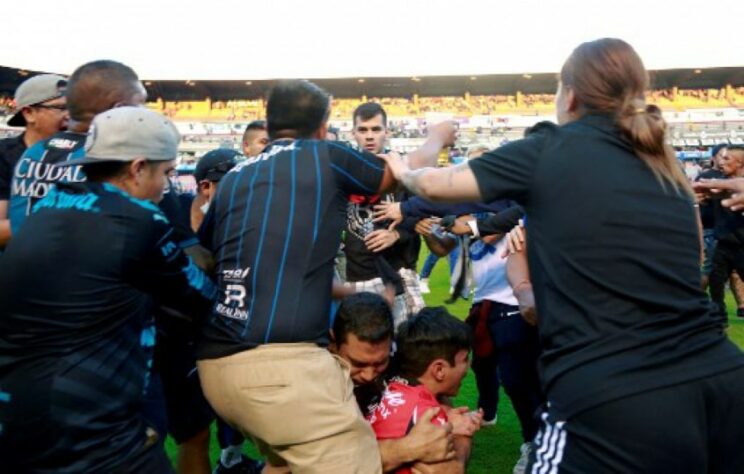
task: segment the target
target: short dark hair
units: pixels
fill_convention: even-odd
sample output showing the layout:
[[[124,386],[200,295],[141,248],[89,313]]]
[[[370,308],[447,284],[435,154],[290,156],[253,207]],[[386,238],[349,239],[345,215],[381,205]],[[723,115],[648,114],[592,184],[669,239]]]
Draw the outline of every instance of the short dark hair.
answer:
[[[333,326],[334,337],[337,347],[346,342],[348,334],[353,334],[362,341],[375,343],[392,340],[394,332],[393,317],[390,307],[380,295],[369,292],[360,292],[348,296],[343,299],[337,311]]]
[[[744,157],[744,145],[729,145],[731,146],[727,146],[727,150],[729,153],[733,152],[737,152],[740,154],[740,158]]]
[[[423,375],[431,363],[437,359],[443,359],[454,366],[456,354],[462,350],[470,350],[472,345],[472,332],[469,326],[450,314],[445,308],[441,307],[426,308],[398,326],[396,341],[396,349],[394,360],[397,375],[411,379],[415,379]]]
[[[71,118],[78,121],[92,120],[95,115],[110,109],[118,102],[124,101],[139,91],[139,79],[136,73],[129,67],[119,62],[108,60],[97,60],[85,64],[77,68],[69,78],[65,94],[67,98],[67,106]]]
[[[304,80],[282,80],[272,89],[269,95],[266,108],[268,133],[271,140],[282,137],[303,138],[308,138],[319,129],[328,116],[330,109],[330,95],[324,90],[310,81]]]
[[[266,130],[267,128],[266,121],[264,120],[254,120],[248,124],[246,128],[246,132],[250,130]]]
[[[352,117],[355,126],[358,118],[363,121],[370,120],[378,115],[382,115],[383,125],[387,128],[387,115],[383,107],[379,103],[373,102],[369,102],[359,105],[354,111]]]
[[[710,149],[711,157],[715,157],[720,151],[720,150],[724,148],[728,148],[729,144],[721,143],[714,146]]]
[[[82,169],[86,177],[87,181],[94,182],[103,182],[113,178],[115,178],[124,174],[132,162],[126,161],[127,162],[118,161],[104,161],[99,163],[90,163],[82,165]]]
[[[251,131],[258,130],[265,131],[267,130],[266,121],[262,120],[254,120],[247,125],[244,131],[242,141],[245,142],[248,134]]]

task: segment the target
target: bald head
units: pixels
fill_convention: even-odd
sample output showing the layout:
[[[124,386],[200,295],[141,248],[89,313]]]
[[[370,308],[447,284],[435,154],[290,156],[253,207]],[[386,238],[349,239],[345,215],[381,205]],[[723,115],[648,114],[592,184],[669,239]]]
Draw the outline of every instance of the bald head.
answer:
[[[68,109],[72,120],[79,122],[90,122],[94,116],[118,105],[142,105],[146,99],[146,92],[137,75],[131,68],[123,64],[109,60],[99,60],[82,65],[73,72],[68,81],[66,92]]]

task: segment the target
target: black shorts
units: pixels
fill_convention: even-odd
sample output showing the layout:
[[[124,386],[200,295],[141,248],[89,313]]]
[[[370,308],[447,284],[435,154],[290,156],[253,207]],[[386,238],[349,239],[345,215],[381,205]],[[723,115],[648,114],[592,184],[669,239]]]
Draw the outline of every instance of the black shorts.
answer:
[[[162,382],[167,414],[168,433],[173,437],[177,444],[183,443],[204,430],[209,428],[215,417],[214,413],[203,394],[196,368],[196,362],[194,354],[194,345],[183,331],[176,332],[170,324],[166,333],[159,331],[156,352],[156,363]]]
[[[744,470],[744,367],[694,381],[641,393],[604,404],[581,413],[565,421],[551,420],[550,409],[541,415],[541,429],[537,436],[527,472],[540,474],[573,473],[675,473],[740,474]]]

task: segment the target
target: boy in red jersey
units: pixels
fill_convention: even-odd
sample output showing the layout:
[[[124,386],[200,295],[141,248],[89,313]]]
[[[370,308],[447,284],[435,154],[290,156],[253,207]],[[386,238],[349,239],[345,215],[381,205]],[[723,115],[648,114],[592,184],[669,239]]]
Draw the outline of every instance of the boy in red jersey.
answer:
[[[439,398],[456,396],[469,367],[469,354],[472,338],[471,330],[466,324],[451,315],[443,308],[427,308],[399,326],[396,340],[397,348],[394,360],[396,376],[389,380],[381,399],[367,416],[378,439],[391,439],[403,437],[408,433],[425,411],[431,408],[440,408],[439,412],[431,419],[432,423],[444,425],[449,421],[453,423],[453,429],[456,458],[436,465],[427,465],[438,472],[455,473],[464,471],[470,453],[471,437],[480,427],[483,413],[468,414],[462,409],[452,409],[441,404]],[[400,468],[396,474],[410,473],[413,465]]]

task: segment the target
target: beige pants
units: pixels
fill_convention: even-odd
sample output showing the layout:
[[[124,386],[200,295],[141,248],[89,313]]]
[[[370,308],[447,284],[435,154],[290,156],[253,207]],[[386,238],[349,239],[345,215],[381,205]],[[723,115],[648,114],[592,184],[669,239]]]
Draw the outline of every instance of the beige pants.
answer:
[[[294,474],[314,473],[377,474],[382,472],[380,457],[374,433],[362,416],[355,401],[348,366],[340,359],[314,344],[268,344],[223,358],[198,361],[198,368],[204,395],[221,418],[252,439],[273,466],[288,466]]]

